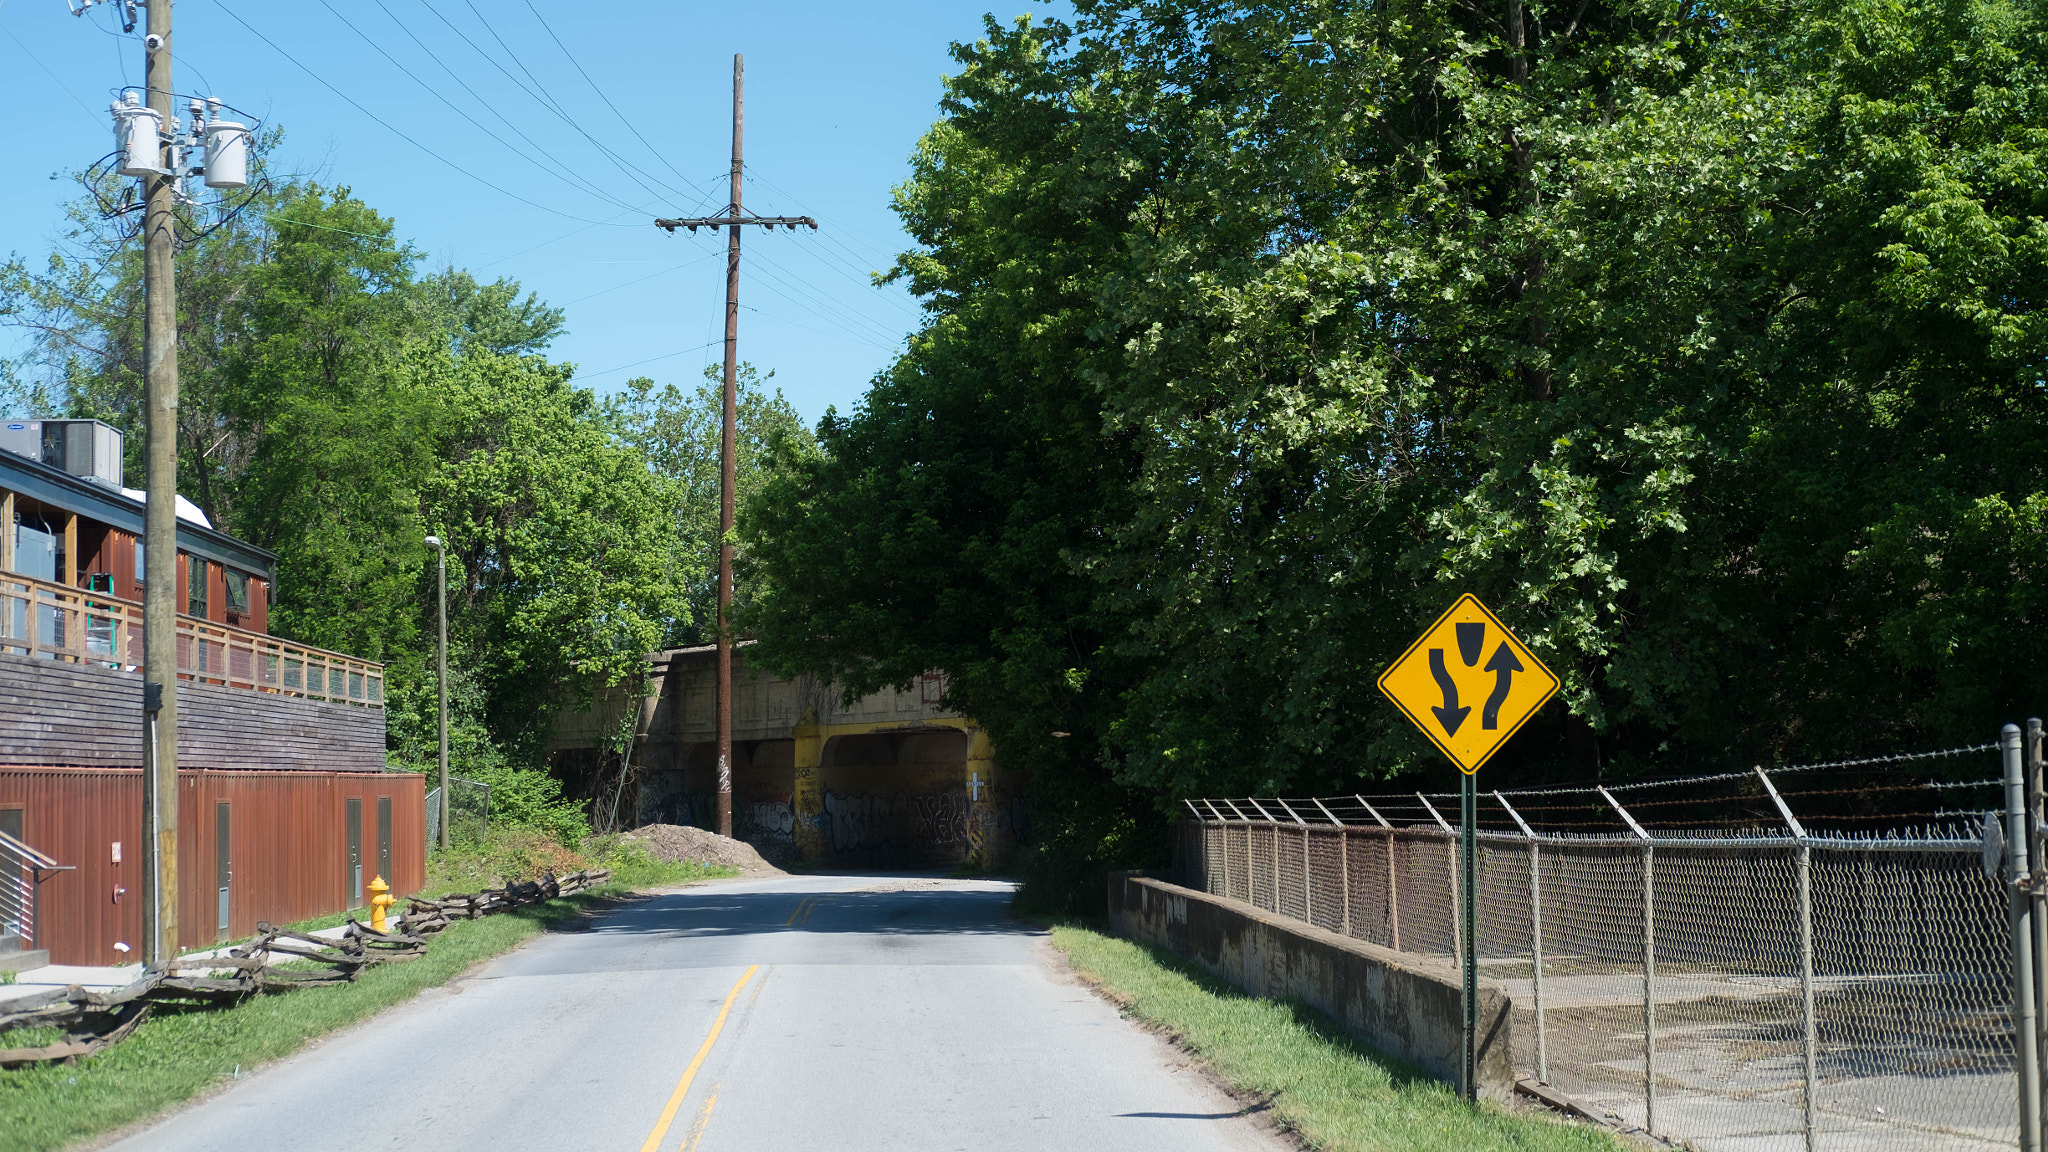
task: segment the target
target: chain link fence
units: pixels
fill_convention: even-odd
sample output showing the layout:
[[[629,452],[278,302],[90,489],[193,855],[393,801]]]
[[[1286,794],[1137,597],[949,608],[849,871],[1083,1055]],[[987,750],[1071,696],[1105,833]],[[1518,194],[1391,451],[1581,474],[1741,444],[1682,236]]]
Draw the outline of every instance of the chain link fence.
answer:
[[[2011,952],[2007,897],[1986,849],[1985,814],[1999,807],[1996,747],[1988,745],[1943,753],[1618,786],[1483,793],[1477,831],[1477,951],[1481,978],[1497,981],[1514,1001],[1512,1050],[1519,1070],[1620,1123],[1709,1152],[2014,1148],[2018,1137]],[[1457,796],[1414,795],[1193,801],[1174,843],[1179,882],[1393,950],[1459,956]],[[1985,779],[1912,779],[1919,760],[1954,756],[1950,766]]]
[[[490,803],[490,787],[479,782],[451,776],[449,783],[450,842],[480,842],[485,839]],[[426,793],[426,842],[430,853],[439,842],[439,828],[441,808],[441,790],[437,786]]]

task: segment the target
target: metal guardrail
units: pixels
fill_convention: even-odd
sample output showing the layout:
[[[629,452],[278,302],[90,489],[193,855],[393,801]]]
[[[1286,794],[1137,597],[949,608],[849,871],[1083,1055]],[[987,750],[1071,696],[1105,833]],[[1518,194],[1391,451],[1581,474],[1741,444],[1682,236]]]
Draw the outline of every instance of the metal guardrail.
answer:
[[[2013,1146],[2017,1129],[2011,955],[2004,890],[1986,870],[1982,810],[1949,808],[1964,788],[1994,793],[1998,781],[1865,783],[1915,802],[1939,797],[1924,823],[1882,834],[1815,833],[1791,805],[1839,794],[1826,786],[1782,793],[1756,771],[1674,782],[1490,794],[1480,817],[1476,940],[1482,977],[1498,981],[1515,1004],[1511,1046],[1519,1069],[1627,1126],[1675,1139],[1891,1149]],[[1455,806],[1416,795],[1190,800],[1174,848],[1180,882],[1389,949],[1454,957],[1462,949]],[[1677,816],[1703,802],[1746,811],[1738,827],[1673,827]]]
[[[381,664],[182,614],[177,618],[177,661],[179,678],[249,690],[375,708],[384,707],[384,671]],[[0,575],[0,652],[133,671],[143,662],[143,606],[134,601],[9,573]]]

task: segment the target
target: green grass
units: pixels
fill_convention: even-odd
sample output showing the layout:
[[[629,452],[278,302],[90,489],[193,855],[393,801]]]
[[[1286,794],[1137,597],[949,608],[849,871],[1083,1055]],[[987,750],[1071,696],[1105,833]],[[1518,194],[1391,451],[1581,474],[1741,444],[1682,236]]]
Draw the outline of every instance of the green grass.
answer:
[[[44,1152],[137,1121],[270,1061],[291,1054],[313,1038],[370,1017],[572,918],[596,902],[637,889],[734,874],[731,869],[626,860],[610,884],[591,892],[473,921],[458,921],[433,938],[423,958],[366,969],[352,984],[302,989],[257,997],[230,1008],[169,1013],[161,1009],[125,1041],[74,1066],[44,1065],[0,1072],[0,1152]],[[0,1047],[28,1046],[55,1038],[52,1030],[8,1033]],[[307,923],[341,922],[338,915]]]
[[[1605,1132],[1539,1115],[1520,1115],[1492,1105],[1468,1106],[1450,1086],[1373,1051],[1341,1032],[1329,1019],[1302,1004],[1250,997],[1171,953],[1070,925],[1055,925],[1051,939],[1080,973],[1102,985],[1132,1016],[1161,1029],[1204,1058],[1236,1091],[1269,1101],[1273,1117],[1315,1149],[1417,1152],[1525,1149],[1534,1152],[1616,1152],[1621,1146]]]

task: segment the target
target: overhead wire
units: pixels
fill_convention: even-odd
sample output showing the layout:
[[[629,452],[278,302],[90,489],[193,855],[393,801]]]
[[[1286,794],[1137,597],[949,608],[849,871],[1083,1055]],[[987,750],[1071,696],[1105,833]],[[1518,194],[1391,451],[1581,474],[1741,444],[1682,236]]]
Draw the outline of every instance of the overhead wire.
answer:
[[[605,191],[594,183],[579,178],[555,165],[551,165],[540,145],[507,121],[508,128],[529,146],[532,152],[521,152],[421,78],[365,33],[327,0],[318,0],[332,15],[402,73],[489,139],[496,141],[574,189],[595,196],[625,210],[637,212],[645,210]]]
[[[428,147],[379,116],[285,50],[244,19],[221,0],[213,0],[216,6],[277,53],[367,117],[424,153],[475,182],[504,196],[545,212],[594,226],[628,226],[605,221],[593,220],[542,204],[497,185]]]
[[[461,40],[523,92],[580,134],[628,178],[641,186],[651,196],[664,200],[672,194],[681,195],[677,189],[660,190],[648,183],[648,179],[659,179],[635,168],[578,124],[549,97],[528,87],[442,13],[432,4],[422,0],[422,6],[453,31]],[[525,66],[496,33],[494,28],[478,13],[478,18],[524,72]]]
[[[590,373],[578,372],[570,377],[570,381],[580,380],[602,376],[683,355],[722,343],[722,339],[708,342],[698,346],[663,354],[627,364]]]
[[[63,92],[89,116],[96,120],[105,113],[96,112],[71,90],[66,83],[37,56],[29,46],[4,25],[0,25],[0,33],[4,33],[12,41],[52,80],[59,90]]]
[[[601,87],[597,85],[530,0],[526,0],[526,5],[537,21],[590,87],[643,147],[686,184],[701,189],[712,182],[707,181],[702,184],[687,177],[642,135],[637,128],[617,107]],[[708,202],[713,192],[707,191],[698,202],[698,207]]]
[[[796,300],[786,292],[777,293],[811,311],[821,319],[841,322],[852,332],[864,324],[868,330],[865,334],[871,338],[878,336],[891,340],[901,339],[901,335],[880,321],[847,307],[825,296],[813,286],[796,284],[785,278],[796,276],[765,256],[755,252],[754,257],[761,262],[755,269],[764,278],[763,283],[774,291],[777,284],[808,299],[802,301]]]
[[[752,254],[771,270],[801,282],[803,291],[818,294],[820,299],[849,316],[854,317],[893,337],[898,334],[893,325],[869,314],[859,308],[853,303],[838,300],[824,294],[825,290],[807,280],[800,274],[786,267],[764,253],[757,251]]]
[[[873,286],[871,276],[880,269],[862,270],[859,266],[860,262],[870,259],[873,254],[864,254],[855,250],[838,234],[840,230],[852,227],[838,217],[817,216],[821,225],[830,224],[830,229],[822,227],[813,234],[823,244],[834,244],[851,259],[852,263],[844,265],[865,284]],[[743,177],[777,193],[791,202],[801,206],[801,199],[780,186],[762,177],[746,172]],[[883,263],[885,267],[895,262],[892,256]]]
[[[638,278],[605,288],[559,305],[564,308],[628,287],[678,271],[714,258],[720,254],[715,252],[701,256],[696,259],[682,262]]]
[[[820,335],[834,338],[855,340],[860,343],[886,351],[890,350],[870,339],[853,337],[844,333],[835,333],[812,327],[779,315],[763,310],[751,305],[742,304],[740,307],[781,323]]]

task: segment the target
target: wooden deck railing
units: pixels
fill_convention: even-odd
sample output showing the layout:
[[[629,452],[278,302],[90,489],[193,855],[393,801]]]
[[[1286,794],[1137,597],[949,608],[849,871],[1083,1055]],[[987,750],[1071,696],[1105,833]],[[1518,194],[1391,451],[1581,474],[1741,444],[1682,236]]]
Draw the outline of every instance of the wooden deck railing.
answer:
[[[237,688],[381,709],[384,705],[383,665],[180,614],[177,619],[178,677]],[[136,602],[9,573],[0,573],[0,652],[133,671],[143,663],[143,606]]]

